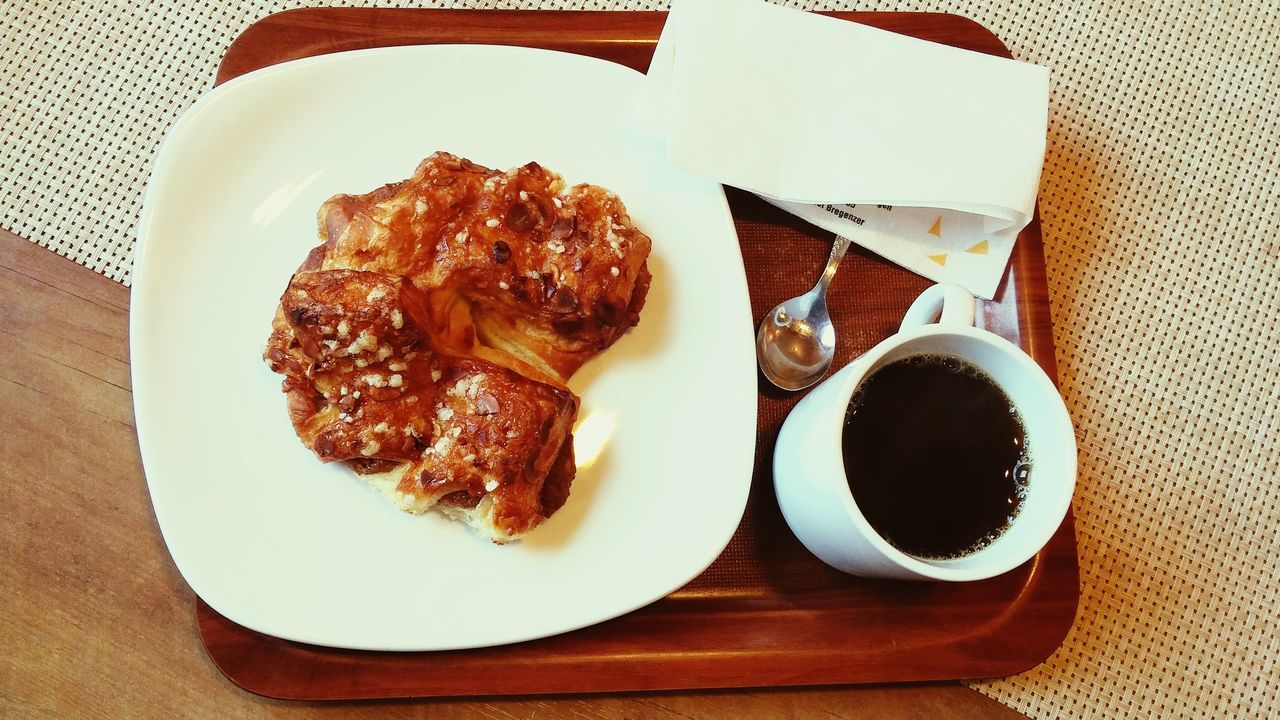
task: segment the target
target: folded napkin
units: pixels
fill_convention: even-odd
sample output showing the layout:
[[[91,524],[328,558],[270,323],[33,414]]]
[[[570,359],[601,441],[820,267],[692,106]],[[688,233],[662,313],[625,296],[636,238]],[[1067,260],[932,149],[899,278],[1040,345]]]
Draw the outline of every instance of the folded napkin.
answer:
[[[757,0],[677,0],[671,10],[639,100],[637,120],[642,131],[665,140],[669,164],[746,190],[934,281],[958,283],[984,299],[994,295],[1018,233],[1031,219],[1042,165],[1047,124],[1048,72],[1046,68],[928,42],[842,20],[784,8]]]

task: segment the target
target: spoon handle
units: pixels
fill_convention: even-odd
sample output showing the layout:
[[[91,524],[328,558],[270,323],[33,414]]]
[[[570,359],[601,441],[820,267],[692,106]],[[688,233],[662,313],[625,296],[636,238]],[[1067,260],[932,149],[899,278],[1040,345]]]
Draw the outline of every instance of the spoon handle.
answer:
[[[833,278],[840,263],[850,245],[851,241],[843,236],[837,235],[829,256],[826,266],[816,286],[821,292],[825,293],[827,287]]]

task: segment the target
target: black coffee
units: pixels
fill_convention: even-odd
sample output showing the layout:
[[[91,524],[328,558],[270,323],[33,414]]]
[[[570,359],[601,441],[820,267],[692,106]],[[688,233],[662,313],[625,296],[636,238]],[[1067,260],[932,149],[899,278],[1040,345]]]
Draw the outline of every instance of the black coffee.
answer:
[[[1030,472],[1024,428],[1008,397],[985,373],[970,364],[949,356],[925,355],[903,359],[884,366],[864,381],[850,404],[843,433],[843,458],[850,486],[858,506],[873,528],[891,544],[907,554],[932,559],[954,558],[977,551],[999,537],[1019,510]]]

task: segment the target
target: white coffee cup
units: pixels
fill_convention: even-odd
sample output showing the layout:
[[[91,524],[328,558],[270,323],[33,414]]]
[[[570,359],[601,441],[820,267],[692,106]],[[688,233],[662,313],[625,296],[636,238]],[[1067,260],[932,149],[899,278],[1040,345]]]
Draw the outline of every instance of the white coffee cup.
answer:
[[[1058,389],[1040,367],[1018,347],[993,333],[973,327],[975,308],[973,296],[955,285],[934,285],[919,296],[909,308],[899,330],[817,386],[789,413],[777,440],[773,462],[775,491],[787,524],[807,548],[830,566],[855,575],[905,579],[963,581],[984,579],[1012,570],[1032,558],[1050,539],[1062,522],[1074,492],[1077,461],[1074,431]],[[958,558],[942,560],[916,558],[896,549],[873,529],[856,504],[844,469],[842,437],[848,405],[861,383],[879,368],[907,356],[940,355],[956,356],[981,369],[1005,392],[1019,413],[1024,426],[1032,469],[1025,497],[1012,524],[989,546]]]

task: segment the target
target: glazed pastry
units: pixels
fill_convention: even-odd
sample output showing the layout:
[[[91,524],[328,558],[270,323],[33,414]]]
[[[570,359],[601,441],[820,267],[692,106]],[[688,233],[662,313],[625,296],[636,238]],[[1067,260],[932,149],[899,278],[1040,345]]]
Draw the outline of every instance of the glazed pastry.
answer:
[[[470,352],[477,342],[529,363],[563,381],[636,324],[651,280],[647,264],[651,240],[633,225],[622,202],[612,192],[596,186],[580,185],[565,189],[559,176],[535,163],[500,173],[445,153],[436,153],[419,165],[412,178],[360,196],[338,196],[325,203],[320,212],[321,233],[326,239],[323,267],[367,270],[404,275],[429,296],[434,334],[454,352]]]
[[[574,473],[571,430],[579,402],[564,384],[573,372],[635,325],[649,285],[649,238],[633,226],[620,200],[602,188],[582,184],[563,192],[559,177],[534,163],[501,174],[441,152],[423,161],[411,179],[359,196],[338,196],[323,204],[319,216],[323,244],[311,251],[283,294],[264,356],[273,371],[283,374],[290,418],[299,437],[323,462],[346,462],[405,511],[420,513],[433,508],[466,522],[497,543],[518,539],[565,503]]]

